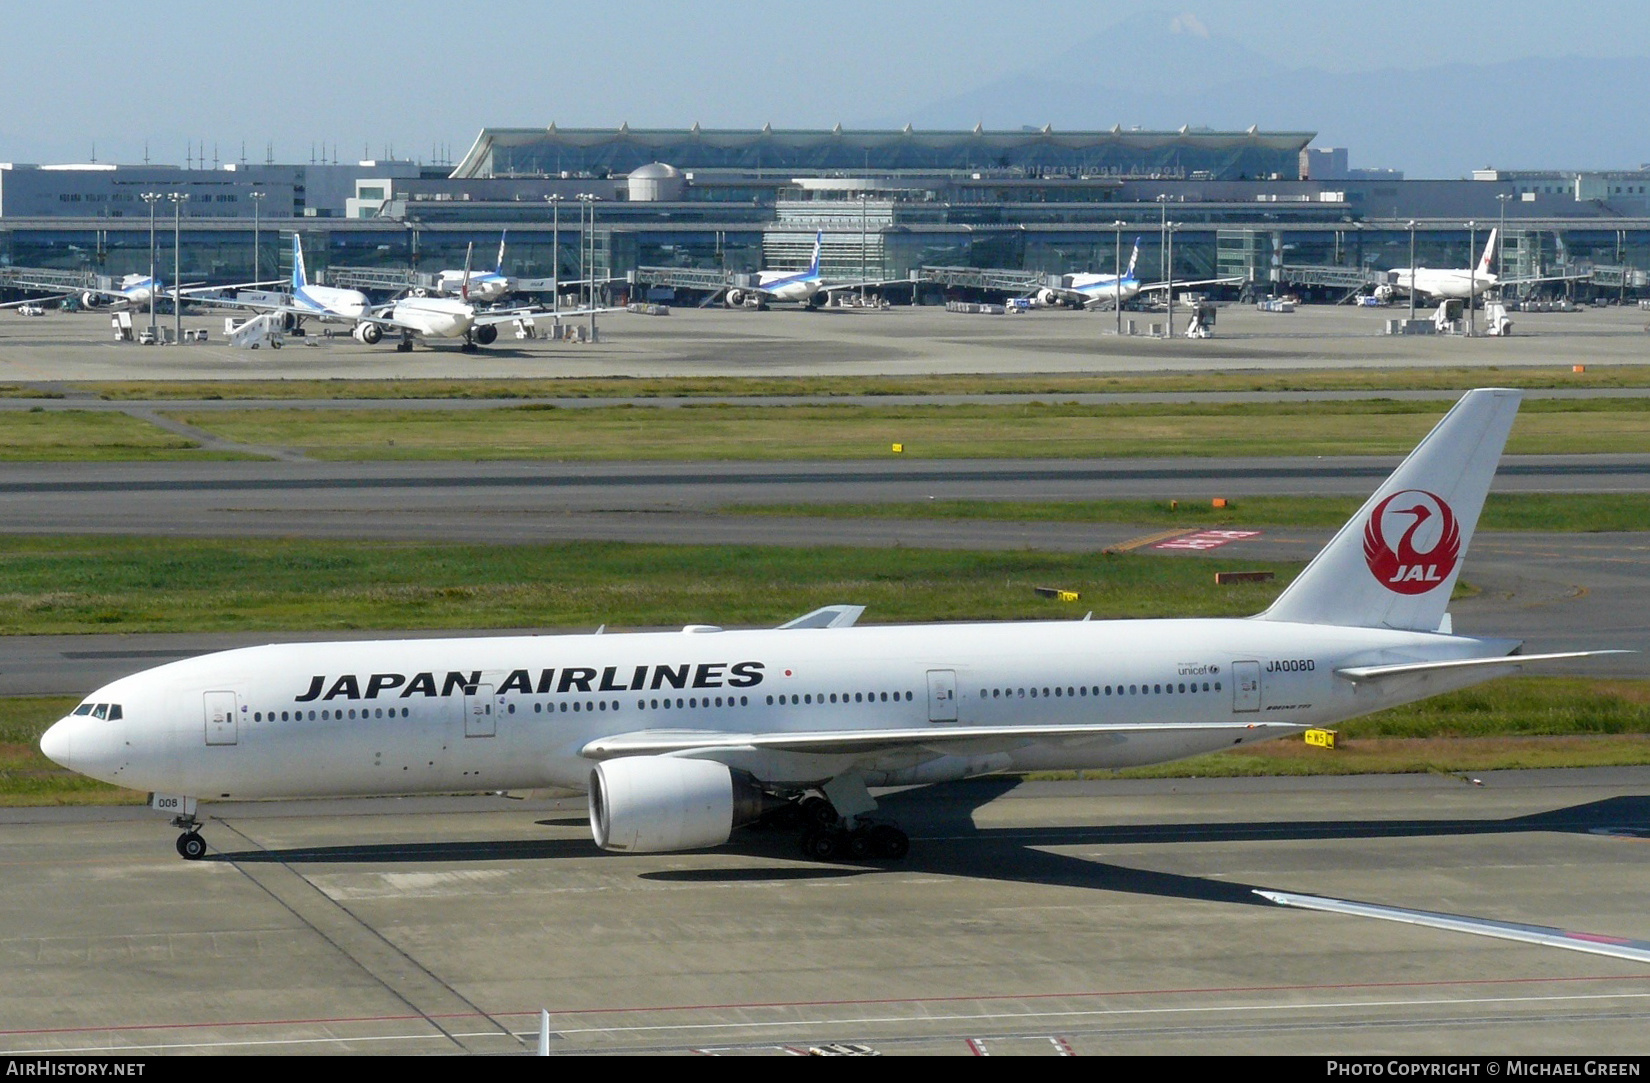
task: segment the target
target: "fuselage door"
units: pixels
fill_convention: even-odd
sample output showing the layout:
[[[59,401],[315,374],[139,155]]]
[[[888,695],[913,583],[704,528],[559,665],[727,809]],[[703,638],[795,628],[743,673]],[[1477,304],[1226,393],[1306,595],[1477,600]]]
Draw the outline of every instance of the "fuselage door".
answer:
[[[1259,661],[1237,661],[1232,663],[1233,712],[1255,712],[1261,710],[1261,667]]]
[[[948,669],[937,669],[927,671],[929,702],[929,714],[931,722],[954,722],[958,720],[955,671]]]
[[[467,692],[465,696],[465,738],[492,737],[496,735],[497,708],[493,686],[484,684],[477,686],[474,692]]]
[[[234,691],[206,691],[204,697],[205,744],[210,745],[236,745],[238,741],[238,697]]]

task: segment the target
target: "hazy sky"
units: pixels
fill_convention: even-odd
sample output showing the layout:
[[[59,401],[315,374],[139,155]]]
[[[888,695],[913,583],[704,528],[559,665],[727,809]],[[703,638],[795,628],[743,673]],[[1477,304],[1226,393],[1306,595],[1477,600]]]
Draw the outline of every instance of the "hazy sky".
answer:
[[[690,126],[822,127],[881,123],[1057,55],[1143,7],[1095,2],[958,0],[942,6],[847,0],[818,3],[653,3],[581,5],[503,0],[379,5],[293,0],[253,7],[188,0],[153,0],[113,7],[85,4],[12,13],[0,134],[0,162],[86,160],[142,160],[183,162],[187,142],[204,140],[208,156],[261,158],[271,140],[277,160],[304,160],[322,143],[346,160],[385,152],[427,160],[442,143],[458,158],[483,126]],[[1162,11],[1191,17],[1183,25],[1236,41],[1284,65],[1351,72],[1530,56],[1643,56],[1650,65],[1650,4],[1603,0],[1576,7],[1522,0],[1291,4],[1172,0]],[[1258,99],[1254,110],[1263,128],[1292,128],[1288,102]],[[1380,108],[1376,95],[1352,81],[1347,108]],[[1105,67],[1104,39],[1098,39],[1094,64]],[[1037,122],[1042,109],[1030,101],[1025,122]],[[1469,107],[1496,108],[1490,95]],[[1578,124],[1593,107],[1577,103]],[[1434,138],[1418,123],[1417,140]]]

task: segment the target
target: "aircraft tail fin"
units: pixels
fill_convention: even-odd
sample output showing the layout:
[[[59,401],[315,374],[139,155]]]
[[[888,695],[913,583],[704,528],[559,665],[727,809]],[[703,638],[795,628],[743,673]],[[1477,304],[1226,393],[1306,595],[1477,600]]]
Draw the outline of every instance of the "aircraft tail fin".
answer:
[[[1259,619],[1276,621],[1437,632],[1443,624],[1448,603],[1521,398],[1520,391],[1493,388],[1468,391]]]
[[[1124,275],[1124,279],[1133,279],[1140,250],[1140,238],[1136,237],[1130,260]]]
[[[507,230],[501,232],[501,239],[496,264],[495,273],[500,276],[504,276],[503,267],[507,237]]]
[[[293,239],[293,258],[292,287],[295,292],[307,286],[307,280],[301,240],[301,236],[295,233]]]
[[[1491,261],[1494,254],[1498,236],[1498,228],[1492,228],[1484,250],[1479,263],[1478,272],[1480,276],[1487,275],[1490,271]]]
[[[460,292],[461,299],[467,302],[469,298],[469,286],[472,272],[473,242],[467,246],[466,256]]]
[[[808,270],[809,275],[817,276],[820,271],[820,267],[823,236],[823,230],[817,231],[813,247],[811,261]]]

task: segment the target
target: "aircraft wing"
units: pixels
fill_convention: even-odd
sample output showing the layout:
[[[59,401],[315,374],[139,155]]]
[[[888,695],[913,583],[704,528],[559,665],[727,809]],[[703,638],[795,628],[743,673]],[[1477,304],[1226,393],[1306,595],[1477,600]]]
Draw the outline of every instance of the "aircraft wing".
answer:
[[[958,726],[940,722],[924,728],[732,733],[714,731],[648,730],[610,736],[589,742],[580,749],[581,755],[594,761],[641,755],[698,755],[716,759],[716,753],[755,750],[801,754],[847,756],[903,751],[927,751],[936,754],[974,754],[1044,741],[1078,745],[1164,732],[1230,732],[1235,736],[1259,736],[1306,728],[1293,724],[1212,722],[1208,723],[1136,723],[1044,726]]]
[[[503,324],[521,319],[534,319],[542,317],[572,317],[608,313],[616,310],[610,308],[598,307],[596,308],[566,309],[556,310],[545,308],[523,308],[488,310],[476,313],[472,321],[477,325]]]
[[[1246,280],[1241,276],[1229,276],[1200,280],[1183,280],[1163,281],[1141,285],[1139,292],[1143,293],[1167,290],[1171,288],[1185,288],[1206,285],[1240,285]]]
[[[1546,282],[1569,281],[1580,281],[1592,278],[1591,273],[1576,272],[1566,274],[1501,278],[1496,281],[1496,287],[1511,285],[1525,285]]]
[[[64,293],[60,293],[52,296],[36,297],[0,304],[0,309],[7,309],[40,304],[63,299],[69,295]]]

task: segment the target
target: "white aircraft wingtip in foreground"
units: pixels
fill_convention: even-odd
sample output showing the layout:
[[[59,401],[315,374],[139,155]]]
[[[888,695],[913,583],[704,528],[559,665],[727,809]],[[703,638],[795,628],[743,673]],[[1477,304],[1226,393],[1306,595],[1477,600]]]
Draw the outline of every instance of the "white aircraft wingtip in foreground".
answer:
[[[900,858],[910,843],[897,826],[878,817],[867,787],[945,781],[994,772],[1121,767],[1164,761],[1289,734],[1518,671],[1529,662],[1606,652],[1519,656],[1517,641],[1450,634],[1446,608],[1520,399],[1517,391],[1484,388],[1465,395],[1268,610],[1254,618],[857,626],[859,606],[830,606],[773,630],[729,631],[693,624],[680,632],[269,645],[186,659],[123,678],[98,690],[42,737],[41,748],[54,761],[95,778],[153,794],[151,806],[175,813],[179,853],[195,859],[207,852],[195,813],[198,800],[377,795],[568,786],[588,789],[593,837],[607,850],[650,852],[717,846],[754,819],[800,821],[809,855]]]

